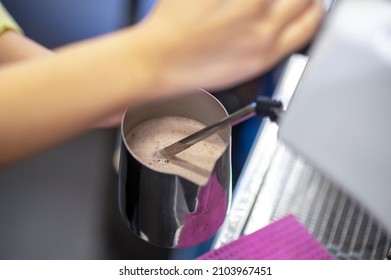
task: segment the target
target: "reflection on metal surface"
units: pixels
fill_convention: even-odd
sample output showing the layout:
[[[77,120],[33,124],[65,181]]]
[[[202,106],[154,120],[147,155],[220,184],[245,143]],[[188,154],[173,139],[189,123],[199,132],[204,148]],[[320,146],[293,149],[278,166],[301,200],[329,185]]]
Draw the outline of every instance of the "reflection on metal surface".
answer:
[[[391,237],[362,206],[352,199],[305,161],[293,153],[282,143],[277,138],[277,126],[266,120],[260,129],[253,147],[236,187],[231,210],[215,241],[214,248],[217,248],[236,239],[241,235],[251,233],[288,214],[292,214],[297,217],[320,242],[338,259],[387,259],[391,242]],[[276,91],[275,97],[288,103],[305,68],[308,59],[304,56],[296,55],[291,57]]]
[[[132,232],[145,241],[158,246],[168,248],[183,248],[197,245],[212,237],[224,221],[231,198],[231,130],[229,126],[218,133],[227,146],[224,152],[217,159],[206,184],[201,186],[184,177],[166,172],[156,170],[141,161],[130,148],[126,140],[126,135],[136,126],[146,120],[152,118],[172,115],[185,117],[196,120],[207,125],[228,116],[226,110],[216,98],[205,92],[196,92],[191,95],[176,97],[172,99],[156,100],[128,111],[124,115],[121,127],[121,141],[119,177],[119,201],[121,214],[126,224]],[[201,111],[197,108],[204,108],[206,111]]]

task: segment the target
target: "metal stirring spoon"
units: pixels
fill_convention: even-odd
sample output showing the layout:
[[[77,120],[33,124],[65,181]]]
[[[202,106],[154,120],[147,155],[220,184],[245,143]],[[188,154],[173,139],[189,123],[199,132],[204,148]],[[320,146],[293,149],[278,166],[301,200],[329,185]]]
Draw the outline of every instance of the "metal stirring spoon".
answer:
[[[229,125],[233,126],[246,120],[256,115],[260,116],[269,117],[271,121],[277,122],[279,116],[283,111],[283,104],[279,101],[273,100],[267,97],[259,96],[256,101],[222,119],[222,120],[216,123],[206,127],[160,150],[160,154],[166,158],[170,158],[183,151],[189,148],[193,145],[212,135],[222,129]]]

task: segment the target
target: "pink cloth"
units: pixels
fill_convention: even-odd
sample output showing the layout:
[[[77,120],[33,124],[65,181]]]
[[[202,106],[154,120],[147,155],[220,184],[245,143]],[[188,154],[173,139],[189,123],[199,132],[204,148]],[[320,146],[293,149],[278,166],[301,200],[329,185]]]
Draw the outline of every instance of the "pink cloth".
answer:
[[[219,248],[206,253],[198,258],[200,260],[329,260],[334,258],[329,253],[308,231],[302,224],[300,224],[294,216],[289,215],[249,235],[243,236],[236,240]]]

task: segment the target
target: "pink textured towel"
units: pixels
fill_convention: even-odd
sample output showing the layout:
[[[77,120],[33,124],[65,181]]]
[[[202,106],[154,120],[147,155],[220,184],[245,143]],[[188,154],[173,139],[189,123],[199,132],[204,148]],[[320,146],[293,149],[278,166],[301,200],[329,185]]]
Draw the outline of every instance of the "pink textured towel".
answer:
[[[243,236],[236,240],[219,248],[206,253],[198,258],[200,260],[329,260],[334,258],[328,252],[308,231],[304,226],[297,221],[295,217],[289,215],[249,235]]]

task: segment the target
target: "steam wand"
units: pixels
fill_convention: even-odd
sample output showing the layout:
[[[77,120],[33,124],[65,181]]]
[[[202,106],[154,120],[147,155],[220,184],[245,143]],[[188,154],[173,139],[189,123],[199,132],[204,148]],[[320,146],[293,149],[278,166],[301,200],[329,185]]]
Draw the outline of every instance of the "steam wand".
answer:
[[[283,111],[283,106],[282,102],[268,98],[269,97],[259,96],[256,101],[239,110],[231,114],[220,121],[216,123],[206,127],[160,150],[161,155],[166,158],[170,158],[183,151],[189,148],[193,145],[212,135],[222,129],[229,125],[233,126],[246,120],[256,115],[259,116],[268,117],[272,122],[277,122],[280,115]]]

